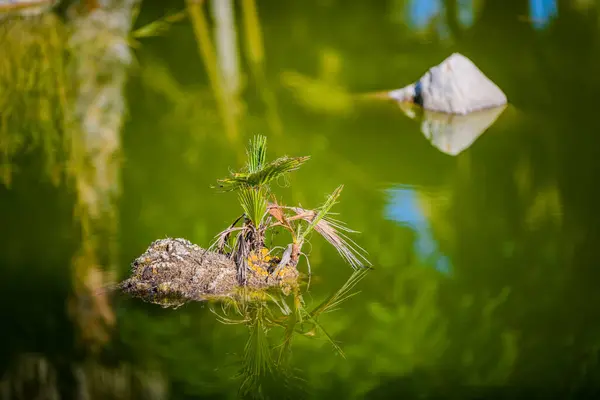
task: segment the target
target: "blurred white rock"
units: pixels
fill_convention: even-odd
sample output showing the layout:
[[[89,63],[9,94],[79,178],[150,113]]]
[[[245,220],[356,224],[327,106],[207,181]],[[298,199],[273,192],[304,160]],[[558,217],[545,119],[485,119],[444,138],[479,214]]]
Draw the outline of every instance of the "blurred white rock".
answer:
[[[483,74],[481,70],[468,58],[458,53],[454,53],[441,63],[427,71],[417,82],[400,89],[389,92],[387,96],[400,102],[412,102],[422,106],[424,110],[436,111],[442,113],[464,115],[477,111],[505,105],[507,101],[507,97],[499,87]]]
[[[453,115],[425,110],[421,118],[421,131],[430,143],[442,152],[452,156],[456,156],[468,148],[496,121],[506,108],[506,104],[498,107],[490,108],[473,112],[467,115]]]

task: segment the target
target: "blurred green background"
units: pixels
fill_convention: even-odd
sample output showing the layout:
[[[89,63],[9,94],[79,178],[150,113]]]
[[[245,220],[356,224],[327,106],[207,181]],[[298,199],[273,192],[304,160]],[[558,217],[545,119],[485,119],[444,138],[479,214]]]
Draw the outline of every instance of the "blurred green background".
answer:
[[[160,36],[138,38],[125,92],[127,111],[121,137],[120,189],[108,240],[97,247],[96,265],[122,279],[128,274],[130,262],[158,237],[184,237],[204,247],[239,214],[235,195],[217,193],[209,186],[238,166],[247,140],[258,132],[269,137],[269,157],[311,155],[311,160],[276,191],[289,202],[315,208],[339,183],[346,186],[336,210],[348,225],[362,233],[355,240],[368,251],[375,269],[356,287],[361,292],[321,322],[347,355],[343,359],[321,338],[301,338],[294,343],[292,361],[310,398],[519,398],[535,392],[549,398],[588,398],[600,395],[600,317],[598,277],[600,143],[597,118],[600,88],[600,5],[597,1],[452,0],[442,1],[256,0],[257,20],[246,20],[249,1],[233,1],[238,50],[235,77],[240,86],[219,102],[189,17],[174,23]],[[70,299],[77,298],[73,261],[86,237],[76,210],[77,189],[53,178],[64,157],[59,126],[56,141],[22,108],[0,110],[3,183],[0,187],[0,372],[5,398],[11,398],[9,387],[24,387],[20,398],[31,398],[37,390],[55,398],[133,398],[236,398],[239,385],[236,375],[247,337],[245,327],[220,324],[203,304],[191,304],[174,311],[112,294],[108,312],[116,318],[99,350],[91,350],[80,332],[97,331],[85,313],[71,313]],[[354,101],[356,94],[404,87],[456,50],[472,59],[508,96],[510,105],[486,132],[456,157],[438,150],[422,133],[418,122],[406,117],[395,104]],[[314,237],[309,246],[313,278],[307,302],[316,303],[340,287],[352,271],[322,239]],[[143,0],[136,28],[186,8],[183,1]],[[202,7],[212,36],[215,22],[208,3]],[[43,99],[45,91],[30,89],[29,95]]]

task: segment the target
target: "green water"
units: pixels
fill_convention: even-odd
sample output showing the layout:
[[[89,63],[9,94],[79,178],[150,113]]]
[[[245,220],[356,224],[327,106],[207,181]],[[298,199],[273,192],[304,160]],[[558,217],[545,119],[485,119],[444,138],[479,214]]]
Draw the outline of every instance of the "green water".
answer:
[[[143,40],[127,90],[129,112],[123,132],[122,194],[118,204],[118,275],[125,278],[131,261],[158,237],[183,237],[205,246],[240,213],[235,195],[215,193],[209,186],[239,165],[245,143],[256,132],[269,136],[269,157],[311,155],[311,160],[275,191],[288,202],[316,207],[340,184],[346,185],[336,212],[350,227],[362,232],[354,239],[367,250],[374,268],[356,288],[361,292],[321,322],[345,353],[344,359],[323,338],[297,338],[291,359],[311,398],[513,398],[521,392],[580,399],[598,392],[600,335],[597,250],[600,237],[597,208],[600,161],[598,119],[600,16],[597,8],[579,9],[563,1],[560,14],[546,30],[535,30],[520,17],[527,14],[527,1],[481,2],[472,27],[454,27],[448,39],[407,26],[401,1],[347,2],[257,2],[264,38],[266,83],[254,80],[241,53],[246,85],[240,101],[243,114],[237,143],[226,138],[188,21],[176,25],[163,37]],[[92,357],[76,345],[73,325],[67,314],[66,299],[71,287],[71,262],[79,240],[71,190],[51,184],[45,173],[42,151],[33,149],[15,157],[11,187],[0,186],[0,284],[1,314],[0,371],[7,372],[20,354],[41,353],[58,371],[61,390],[70,398],[75,380],[70,366]],[[240,382],[234,379],[248,335],[245,327],[220,324],[203,304],[191,304],[174,311],[115,295],[111,301],[118,322],[99,362],[109,366],[127,364],[132,371],[155,371],[167,385],[170,399],[235,398]],[[394,104],[355,104],[350,94],[397,88],[407,84],[456,50],[467,55],[505,91],[511,104],[491,127],[456,157],[442,152],[422,134],[419,123],[406,117]],[[313,278],[306,302],[314,305],[340,287],[352,271],[322,239],[313,236],[309,247]],[[268,116],[274,114],[259,93],[266,87],[273,92],[282,132],[275,132]],[[165,12],[159,2],[147,2],[141,18],[149,21]]]

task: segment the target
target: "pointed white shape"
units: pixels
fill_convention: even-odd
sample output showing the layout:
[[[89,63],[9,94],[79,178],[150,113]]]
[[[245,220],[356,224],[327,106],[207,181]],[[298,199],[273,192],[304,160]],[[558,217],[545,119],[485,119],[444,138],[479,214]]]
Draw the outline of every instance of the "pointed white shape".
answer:
[[[421,131],[431,144],[444,153],[452,156],[456,156],[468,148],[495,122],[507,106],[501,106],[473,112],[468,115],[452,115],[441,113],[428,111],[424,111],[423,117],[421,121]]]
[[[473,62],[466,57],[458,53],[454,53],[438,65],[433,67],[415,83],[400,89],[389,92],[390,97],[399,101],[411,101],[420,105],[425,109],[444,113],[464,115],[476,111],[507,104],[507,98],[501,89],[488,78],[483,73]]]

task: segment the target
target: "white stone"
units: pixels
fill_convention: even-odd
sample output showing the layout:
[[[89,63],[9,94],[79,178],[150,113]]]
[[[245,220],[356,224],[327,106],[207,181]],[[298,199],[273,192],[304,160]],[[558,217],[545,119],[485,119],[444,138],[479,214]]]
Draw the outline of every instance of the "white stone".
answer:
[[[464,115],[476,111],[507,104],[507,98],[501,89],[488,78],[483,73],[473,62],[466,57],[458,53],[454,53],[438,65],[433,67],[415,83],[400,89],[389,92],[389,97],[401,102],[408,101],[421,105],[424,109],[443,113]]]

